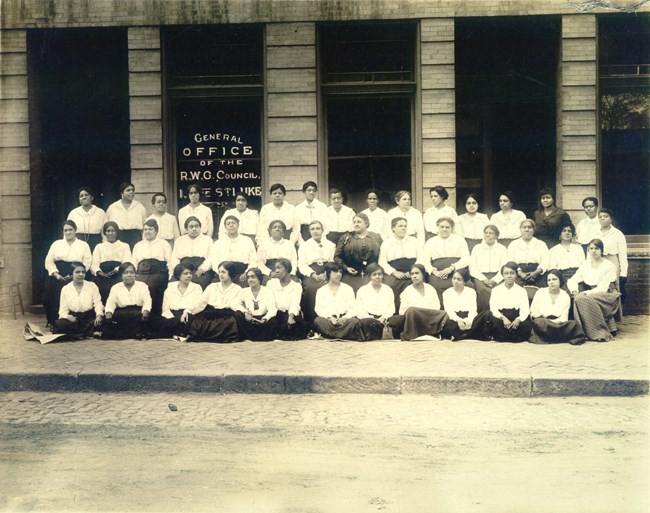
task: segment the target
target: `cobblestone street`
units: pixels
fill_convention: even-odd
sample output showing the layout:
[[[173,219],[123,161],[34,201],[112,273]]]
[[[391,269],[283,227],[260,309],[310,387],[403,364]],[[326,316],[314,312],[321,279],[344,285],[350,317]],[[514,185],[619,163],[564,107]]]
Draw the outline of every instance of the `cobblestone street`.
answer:
[[[538,512],[648,512],[648,398],[538,398],[434,397],[423,395],[296,395],[124,394],[11,392],[0,395],[0,474],[3,480],[0,511],[134,511],[327,512],[353,511]]]

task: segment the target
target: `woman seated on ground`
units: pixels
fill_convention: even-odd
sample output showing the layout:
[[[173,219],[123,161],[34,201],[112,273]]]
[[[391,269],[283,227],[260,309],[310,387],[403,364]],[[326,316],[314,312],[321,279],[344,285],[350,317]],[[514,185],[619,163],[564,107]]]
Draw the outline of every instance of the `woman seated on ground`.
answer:
[[[548,267],[548,249],[545,243],[533,236],[535,229],[535,222],[529,219],[525,219],[520,226],[521,237],[513,241],[508,247],[508,259],[517,263],[518,267],[516,280],[518,285],[525,288],[531,302],[538,288],[545,286],[545,277],[544,272]]]
[[[620,306],[620,294],[616,288],[616,266],[611,262],[603,257],[604,245],[600,239],[593,239],[588,246],[588,256],[568,283],[568,287],[574,299],[573,311],[575,320],[579,322],[587,338],[594,341],[605,342],[610,340],[616,335],[617,329],[614,317]]]
[[[169,243],[165,240],[157,238],[158,226],[156,220],[150,219],[144,223],[143,233],[145,238],[135,245],[132,256],[132,263],[136,266],[137,272],[136,279],[147,284],[149,288],[152,300],[152,313],[159,316],[162,311],[163,296],[169,279],[169,269],[172,251]]]
[[[559,270],[563,277],[563,286],[574,275],[580,265],[584,262],[585,256],[581,245],[573,241],[575,233],[575,228],[571,222],[562,224],[560,228],[560,242],[551,248],[549,252],[548,263],[548,268]]]
[[[377,264],[370,264],[367,269],[370,276],[370,283],[361,287],[358,291],[356,297],[356,316],[360,321],[362,333],[362,340],[366,341],[371,340],[381,340],[384,328],[388,324],[388,319],[395,314],[395,304],[393,292],[390,287],[382,283],[384,275],[384,272],[381,266]]]
[[[152,307],[152,302],[149,290],[146,284],[136,280],[136,268],[131,262],[124,262],[119,267],[118,274],[122,281],[113,286],[109,295],[105,308],[105,319],[102,331],[102,339],[121,339],[144,338],[148,335],[147,326]]]
[[[58,317],[60,296],[62,288],[72,280],[72,262],[81,262],[88,270],[92,260],[90,249],[87,243],[76,238],[77,225],[72,221],[68,220],[63,223],[63,238],[55,241],[51,245],[45,259],[44,265],[48,275],[46,286],[45,306],[48,325],[52,326]]]
[[[222,262],[217,269],[219,282],[213,283],[205,289],[198,300],[187,313],[195,316],[191,322],[188,331],[188,341],[227,342],[234,342],[241,339],[238,329],[235,315],[235,311],[243,311],[241,304],[242,288],[237,284],[233,283],[232,278],[235,265],[231,262]]]
[[[420,244],[424,244],[425,240],[425,235],[422,214],[419,210],[411,206],[412,201],[410,192],[403,190],[396,192],[394,199],[397,206],[387,212],[390,221],[394,218],[397,217],[407,218],[408,230],[407,235],[416,237]]]
[[[508,261],[507,254],[507,249],[501,244],[497,242],[499,235],[499,229],[494,225],[490,224],[485,227],[483,232],[485,236],[482,242],[473,248],[470,259],[469,271],[472,278],[472,282],[477,293],[478,309],[479,312],[489,310],[489,301],[492,289],[503,280],[500,271],[501,267]]]
[[[521,211],[513,208],[514,204],[514,196],[512,191],[503,191],[499,197],[499,203],[500,211],[493,214],[490,219],[490,223],[496,225],[500,233],[499,239],[501,244],[508,248],[511,242],[521,236],[520,229],[520,225],[526,218],[525,214]]]
[[[99,289],[102,302],[105,303],[112,287],[121,280],[118,275],[119,266],[124,262],[131,261],[131,250],[127,244],[119,240],[119,229],[118,224],[112,221],[108,221],[103,227],[102,231],[106,240],[98,244],[95,248],[92,255],[92,261],[90,269],[93,276],[93,280]]]
[[[302,288],[299,282],[292,277],[291,273],[293,268],[290,261],[284,258],[279,258],[275,265],[275,278],[269,280],[267,286],[274,294],[277,311],[276,318],[276,334],[275,338],[286,340],[298,340],[306,338],[308,331],[308,326],[301,312],[301,302]]]
[[[273,277],[275,264],[279,258],[287,258],[291,263],[293,268],[297,268],[297,256],[295,246],[293,243],[282,237],[287,228],[282,220],[274,220],[269,224],[268,231],[270,238],[261,241],[257,251],[257,260],[260,270],[263,274],[263,284]]]
[[[71,210],[66,219],[74,221],[78,228],[76,235],[78,239],[88,243],[91,251],[103,240],[101,234],[104,225],[108,220],[106,212],[93,204],[94,194],[91,188],[87,186],[82,186],[78,191],[79,207]]]
[[[53,333],[64,333],[75,339],[82,339],[91,336],[94,329],[100,329],[103,319],[104,308],[100,296],[98,287],[93,283],[85,280],[86,268],[81,262],[72,262],[72,281],[62,288],[58,316],[60,317],[54,322]]]
[[[440,217],[437,221],[438,234],[426,242],[422,255],[422,262],[430,275],[429,282],[436,290],[441,301],[443,292],[452,286],[451,275],[457,269],[464,269],[468,267],[470,260],[469,250],[466,242],[462,236],[452,233],[454,226],[454,221],[448,217]]]
[[[247,286],[245,272],[252,267],[257,267],[257,257],[254,244],[249,238],[239,234],[239,221],[237,217],[233,216],[229,216],[223,221],[228,234],[214,242],[210,251],[210,259],[212,269],[218,269],[222,262],[230,262],[230,273],[232,281],[242,287]]]
[[[563,210],[559,208],[555,205],[555,198],[553,190],[549,188],[544,188],[539,192],[538,201],[539,201],[538,208],[534,213],[535,229],[535,237],[544,242],[549,249],[555,245],[560,240],[561,226],[571,222],[569,215]]]
[[[501,271],[503,278],[503,283],[495,287],[492,291],[490,299],[490,312],[491,336],[495,341],[504,342],[522,342],[528,340],[532,326],[532,322],[529,316],[530,310],[528,296],[524,288],[516,284],[518,265],[511,261],[502,266]]]
[[[452,226],[457,226],[458,216],[454,208],[446,204],[449,194],[447,190],[442,186],[438,185],[429,189],[430,197],[433,205],[423,213],[423,222],[425,233],[425,237],[427,240],[438,234],[438,220],[441,218],[448,218],[452,220]]]
[[[580,345],[586,340],[582,329],[577,321],[568,319],[571,302],[569,295],[561,288],[564,283],[564,277],[562,271],[555,269],[550,269],[547,274],[547,287],[539,290],[534,297],[530,310],[533,323],[531,335],[529,341],[533,343],[543,344],[558,343],[569,343],[573,345]],[[578,246],[582,253],[582,248]]]
[[[210,254],[213,243],[212,239],[201,232],[201,222],[197,217],[191,216],[186,218],[184,225],[186,233],[176,240],[173,248],[171,260],[171,267],[174,268],[180,263],[186,264],[193,271],[193,276],[192,281],[196,284],[200,285],[203,291],[211,283],[214,277],[214,273],[211,269]]]
[[[379,260],[379,265],[385,270],[384,283],[392,289],[395,300],[395,311],[399,310],[399,297],[404,290],[411,284],[410,279],[410,270],[413,265],[422,258],[421,246],[415,237],[406,235],[408,230],[406,218],[398,217],[392,219],[391,225],[393,236],[383,241],[380,249]]]
[[[312,323],[314,318],[315,298],[317,290],[326,282],[325,264],[333,261],[336,246],[330,241],[323,237],[323,224],[319,221],[312,221],[309,225],[309,229],[310,237],[301,244],[298,251],[298,270],[302,278],[302,284],[303,290],[301,303],[303,313],[307,322]]]
[[[420,339],[425,340],[440,339],[440,334],[448,318],[447,314],[440,309],[440,302],[437,293],[433,287],[427,283],[428,277],[423,264],[415,263],[410,270],[411,284],[405,289],[400,298],[399,315],[393,316],[388,323],[392,330],[395,338],[399,337],[403,340],[413,340]]]
[[[231,215],[236,217],[240,220],[239,227],[240,233],[255,242],[255,238],[258,231],[259,219],[259,214],[257,210],[248,208],[249,202],[249,198],[244,192],[238,192],[235,197],[235,208],[226,210],[220,222],[218,233],[219,237],[227,236],[227,231],[224,222],[227,217]]]
[[[164,293],[161,316],[152,316],[150,324],[151,338],[170,338],[181,339],[186,337],[188,328],[193,317],[188,312],[199,299],[202,293],[201,286],[192,282],[193,274],[192,265],[185,263],[180,263],[173,268],[173,277],[176,281],[170,282]]]
[[[342,265],[344,270],[343,282],[351,286],[355,292],[369,281],[366,270],[367,265],[378,262],[379,254],[382,241],[381,237],[377,234],[368,231],[369,219],[363,214],[356,214],[353,218],[354,231],[345,234],[340,238],[335,251],[334,261]]]
[[[442,331],[442,337],[454,341],[469,339],[484,340],[489,340],[489,311],[477,312],[477,295],[474,290],[465,286],[470,276],[464,268],[452,272],[452,287],[444,291],[443,296],[444,309],[449,317]]]
[[[214,224],[212,210],[208,206],[201,204],[202,195],[200,186],[197,184],[191,184],[186,188],[186,193],[189,203],[178,211],[178,219],[181,230],[181,234],[185,234],[187,230],[185,226],[186,219],[192,216],[200,219],[202,233],[206,235],[212,239],[214,231]]]
[[[336,245],[343,234],[353,231],[353,218],[355,214],[354,210],[343,204],[344,199],[344,195],[342,191],[333,188],[329,190],[330,200],[330,204],[327,208],[325,217],[324,224],[328,232],[326,238]]]
[[[466,240],[470,254],[474,247],[482,242],[485,227],[490,224],[488,216],[486,214],[478,212],[479,205],[478,200],[478,195],[471,193],[465,196],[465,206],[466,212],[458,217],[457,230]]]
[[[327,338],[341,339],[359,341],[363,340],[360,321],[355,315],[355,296],[352,287],[342,282],[343,272],[343,265],[335,262],[325,265],[327,283],[317,291],[316,298],[314,328],[318,333]]]
[[[240,307],[244,310],[235,312],[239,332],[242,339],[254,341],[269,341],[275,338],[277,321],[276,316],[277,311],[274,294],[272,290],[262,285],[263,274],[259,268],[251,268],[246,273],[248,287],[244,289],[240,295]]]

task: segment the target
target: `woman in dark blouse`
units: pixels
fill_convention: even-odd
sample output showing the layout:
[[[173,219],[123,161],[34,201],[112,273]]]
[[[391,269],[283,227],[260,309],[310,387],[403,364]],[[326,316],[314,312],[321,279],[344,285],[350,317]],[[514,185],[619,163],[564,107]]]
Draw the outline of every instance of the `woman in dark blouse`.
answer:
[[[569,215],[563,210],[557,207],[555,203],[555,196],[553,190],[549,188],[542,188],[539,193],[539,206],[538,210],[534,212],[534,218],[536,229],[534,233],[535,237],[545,242],[549,249],[559,242],[562,226],[571,222]]]

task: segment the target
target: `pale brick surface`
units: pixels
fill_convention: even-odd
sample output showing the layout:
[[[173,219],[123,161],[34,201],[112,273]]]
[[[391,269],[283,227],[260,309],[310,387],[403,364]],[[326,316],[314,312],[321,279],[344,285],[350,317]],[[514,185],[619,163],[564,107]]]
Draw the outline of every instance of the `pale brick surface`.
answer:
[[[2,133],[0,136],[0,147],[8,148],[11,147],[29,147],[29,125],[26,123],[8,123],[0,126]]]
[[[163,189],[163,179],[162,169],[132,169],[131,180],[135,186],[137,193],[137,197],[150,212],[151,210],[150,198],[152,193],[162,191]]]
[[[563,62],[562,83],[563,86],[574,86],[587,85],[592,86],[597,84],[597,68],[595,60],[584,62]]]
[[[423,19],[420,23],[420,40],[423,42],[450,41],[454,41],[454,18],[449,19]]]
[[[313,142],[270,142],[268,145],[268,161],[270,166],[287,165],[317,165],[317,145],[314,140]]]
[[[455,116],[451,114],[426,114],[422,116],[422,135],[424,139],[441,138],[455,138]]]
[[[155,72],[161,70],[161,54],[160,50],[129,50],[128,54],[129,66],[129,72]]]
[[[268,69],[303,68],[314,68],[316,61],[316,53],[315,46],[285,46],[281,47],[267,47],[266,57]]]
[[[134,169],[162,168],[162,147],[159,145],[139,145],[131,147],[131,167]]]
[[[579,39],[563,39],[562,57],[563,61],[593,61],[595,53],[597,49],[597,43],[595,38],[581,38]]]
[[[289,189],[300,191],[301,195],[296,197],[297,202],[293,204],[297,204],[304,200],[302,193],[302,184],[306,181],[314,181],[318,182],[318,167],[315,165],[307,165],[287,166],[277,165],[269,166],[268,185],[278,182],[283,184]],[[292,185],[288,188],[287,181],[288,179]]]
[[[563,138],[564,158],[566,160],[593,160],[596,156],[596,140],[595,136],[571,136]]]
[[[161,73],[129,73],[129,91],[131,96],[159,96],[161,93]]]
[[[0,171],[7,171],[11,172],[18,171],[29,171],[29,148],[0,148]],[[6,190],[3,185],[2,192],[6,195]],[[3,182],[5,173],[3,173]]]
[[[451,186],[455,186],[456,176],[456,170],[455,163],[423,163],[423,186],[426,190],[425,198],[429,196],[428,192],[428,188],[436,185]]]
[[[422,90],[422,114],[437,113],[455,113],[455,94],[454,90],[449,90],[446,89],[442,90]]]
[[[26,52],[27,48],[26,37],[26,30],[0,30],[0,53],[17,52]]]
[[[31,221],[24,219],[9,219],[5,220],[2,220],[2,244],[26,244],[31,243]]]
[[[162,140],[162,122],[157,120],[153,121],[132,120],[130,124],[130,140],[131,144],[159,144]]]
[[[160,48],[160,31],[158,28],[136,27],[130,27],[128,30],[128,45],[129,49],[156,49]]]
[[[563,110],[566,111],[576,110],[585,111],[594,111],[596,107],[596,90],[595,86],[573,86],[571,87],[564,87],[562,94],[563,95],[562,102]]]
[[[423,65],[432,64],[454,64],[454,42],[427,42],[421,44],[421,61]]]
[[[316,116],[317,112],[317,97],[315,93],[306,93],[267,94],[267,108],[269,117],[289,117],[294,116],[298,117],[307,116]]]
[[[266,46],[304,45],[311,45],[315,44],[316,34],[314,23],[269,23],[266,27]]]
[[[12,75],[22,75],[26,74],[27,60],[26,53],[3,53],[0,59],[0,72],[3,76]]]
[[[570,210],[582,210],[581,204],[583,199],[588,196],[597,196],[595,186],[581,185],[578,186],[566,185],[564,186],[563,201],[563,208]]]
[[[595,37],[596,33],[597,25],[595,16],[591,15],[567,15],[562,17],[562,38],[574,38]]]
[[[28,195],[30,192],[30,175],[27,169],[24,171],[2,171],[0,174],[0,189],[5,196],[14,195]]]
[[[132,97],[129,102],[130,108],[130,120],[157,120],[161,119],[161,111],[162,103],[160,97]]]
[[[577,185],[594,188],[594,178],[596,175],[597,170],[595,160],[579,160],[575,161],[565,161],[563,164],[563,172],[562,179],[564,186]]]
[[[315,141],[317,137],[317,120],[315,117],[311,118],[300,118],[293,117],[289,118],[270,118],[268,121],[268,142],[289,141]]]
[[[24,219],[29,217],[29,209],[25,207],[30,205],[30,194],[13,194],[11,195],[2,195],[2,199],[0,202],[0,219],[4,220],[13,219]]]
[[[24,123],[28,122],[28,99],[15,99],[17,100],[8,99],[6,100],[0,100],[0,123],[8,123],[15,122]]]
[[[455,66],[452,64],[448,65],[425,65],[421,66],[421,85],[422,89],[453,89],[455,86]]]
[[[27,84],[27,75],[12,75],[10,76],[0,76],[0,99],[24,99],[28,98]]]
[[[8,287],[11,283],[21,282],[21,294],[25,305],[29,305],[34,303],[32,295],[32,251],[31,240],[26,243],[10,243],[3,240],[2,245],[2,251],[5,261],[5,267],[0,270],[0,288]],[[25,204],[29,209],[29,199]],[[3,224],[3,231],[6,229]],[[38,298],[39,303],[42,300]],[[3,319],[0,324],[5,321]]]
[[[590,111],[568,111],[563,113],[562,122],[562,129],[564,133],[575,135],[596,135],[596,113],[594,109]]]
[[[312,92],[316,90],[316,69],[293,69],[289,70],[281,69],[267,70],[267,90],[269,93],[286,92]]]
[[[455,162],[455,139],[423,139],[422,143],[423,157],[423,162],[430,163],[448,163]]]

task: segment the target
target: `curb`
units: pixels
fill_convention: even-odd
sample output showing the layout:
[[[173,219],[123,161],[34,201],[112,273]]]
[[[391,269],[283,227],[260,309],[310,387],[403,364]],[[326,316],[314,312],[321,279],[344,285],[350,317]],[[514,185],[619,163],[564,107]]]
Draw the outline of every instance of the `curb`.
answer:
[[[624,379],[604,379],[511,377],[505,378],[483,377],[360,377],[257,375],[216,375],[100,373],[6,373],[0,373],[0,392],[23,391],[46,392],[156,392],[242,394],[324,394],[328,393],[393,394],[465,395],[491,397],[555,397],[578,396],[619,396],[624,397],[648,395],[650,382],[646,380]]]

